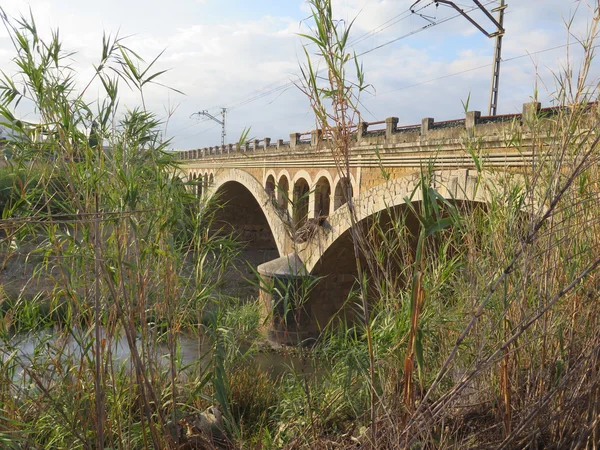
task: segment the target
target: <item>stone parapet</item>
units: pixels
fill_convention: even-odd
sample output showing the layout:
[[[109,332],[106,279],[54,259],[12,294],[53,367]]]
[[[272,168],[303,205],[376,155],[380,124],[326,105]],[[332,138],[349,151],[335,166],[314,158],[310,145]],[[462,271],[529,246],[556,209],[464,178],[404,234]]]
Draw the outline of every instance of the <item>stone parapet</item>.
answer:
[[[399,118],[390,117],[383,121],[369,122],[361,122],[350,131],[353,143],[352,150],[353,154],[364,148],[377,148],[379,152],[402,152],[408,146],[419,152],[427,148],[436,148],[443,152],[446,145],[451,152],[456,148],[450,144],[466,137],[477,137],[489,140],[500,140],[508,133],[518,131],[526,134],[529,130],[530,125],[535,118],[550,116],[558,111],[558,108],[541,108],[540,102],[524,103],[522,113],[497,116],[482,116],[479,111],[468,111],[464,118],[436,122],[434,118],[424,118],[420,124],[398,126]],[[280,139],[271,144],[272,140],[268,137],[250,142],[224,145],[199,149],[186,150],[177,152],[179,159],[189,161],[209,158],[222,160],[241,157],[240,153],[245,153],[244,157],[249,157],[251,152],[264,159],[265,153],[277,158],[283,153],[306,155],[324,153],[331,153],[330,144],[320,129],[306,133],[291,133],[289,141]]]

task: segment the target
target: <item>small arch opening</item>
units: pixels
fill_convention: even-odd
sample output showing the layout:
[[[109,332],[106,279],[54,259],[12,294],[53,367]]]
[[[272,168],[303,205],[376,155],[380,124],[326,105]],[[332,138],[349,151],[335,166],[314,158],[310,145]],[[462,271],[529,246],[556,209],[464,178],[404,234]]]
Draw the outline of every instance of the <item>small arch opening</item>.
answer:
[[[289,196],[289,182],[286,176],[282,175],[278,181],[277,190],[277,205],[281,211],[285,211],[287,208]]]
[[[197,188],[196,184],[197,180],[197,175],[196,173],[192,173],[191,180],[190,192],[194,195],[197,195]]]
[[[197,183],[196,187],[197,191],[196,191],[198,199],[199,197],[200,199],[203,193],[203,178],[201,174],[198,174],[197,179]]]
[[[265,185],[265,190],[269,198],[272,202],[275,200],[275,189],[276,189],[274,176],[270,175],[267,178]]]
[[[308,218],[309,206],[309,195],[310,189],[308,183],[305,179],[301,178],[296,181],[294,188],[293,205],[293,217],[296,227],[302,226]]]
[[[212,173],[210,173],[209,178],[209,186],[212,186],[214,183],[214,174]]]
[[[325,217],[329,216],[330,211],[330,207],[331,187],[328,179],[323,176],[317,182],[315,186],[315,193],[314,214],[315,218]]]
[[[203,176],[203,186],[205,192],[208,188],[209,178],[207,173],[206,172]]]
[[[354,196],[352,184],[347,177],[344,177],[339,180],[335,190],[334,203],[334,209],[336,210],[348,202],[350,196],[351,199]],[[349,188],[350,192],[347,192]]]

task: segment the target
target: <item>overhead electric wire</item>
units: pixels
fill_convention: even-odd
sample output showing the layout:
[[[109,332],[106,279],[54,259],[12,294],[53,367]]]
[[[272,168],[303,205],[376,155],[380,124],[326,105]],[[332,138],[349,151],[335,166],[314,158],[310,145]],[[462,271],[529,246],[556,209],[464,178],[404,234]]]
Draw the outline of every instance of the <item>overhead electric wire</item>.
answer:
[[[460,13],[429,24],[405,34],[399,37],[386,42],[385,43],[372,48],[355,56],[355,58],[365,55],[386,46],[399,41],[407,38],[421,32],[425,30],[444,23],[456,18],[462,16]],[[466,13],[471,12],[479,8],[477,6],[465,11]],[[482,6],[487,6],[492,3],[495,3],[495,0],[491,0]]]
[[[226,109],[232,110],[261,99],[282,90],[287,89],[295,85],[295,81],[291,81],[280,85],[269,88],[263,92],[255,91],[259,93],[230,106]],[[357,55],[350,59],[354,59],[391,44],[407,38],[435,26],[461,16],[460,14],[458,14],[424,26],[404,35],[380,45]],[[379,31],[374,31],[390,22],[388,21],[367,33],[360,36],[354,41],[349,41],[352,45],[360,41],[365,35],[375,34]],[[491,0],[483,5],[486,6],[494,2],[496,0]],[[476,7],[472,7],[467,13],[479,8]],[[294,74],[299,80],[300,76],[299,73]],[[400,16],[406,13],[406,11],[398,15]],[[416,10],[419,11],[425,7]]]
[[[380,95],[384,95],[416,87],[438,81],[464,74],[490,67],[493,63],[490,63],[448,74],[420,82],[407,85],[378,94]],[[548,48],[508,58],[503,59],[503,63],[507,63],[516,60],[537,55],[551,51],[557,50],[568,47],[577,43],[578,42],[572,42],[570,43]],[[217,127],[216,125],[207,129],[206,129],[192,135],[182,135],[187,138],[192,137],[205,133]],[[598,48],[599,44],[593,47]]]
[[[386,46],[412,36],[433,27],[449,21],[458,17],[461,17],[461,14],[456,14],[454,15],[426,25],[387,42],[383,44],[379,45],[350,58],[351,60],[367,54]],[[242,106],[264,97],[283,88],[291,87],[295,82],[290,82],[278,88],[275,88],[267,94],[258,96],[256,99],[246,101],[236,107]],[[483,5],[487,6],[495,2],[495,0],[491,0]],[[465,12],[471,12],[479,8],[475,6]],[[295,75],[299,77],[296,73]],[[424,9],[422,8],[418,10]]]
[[[254,95],[259,94],[263,91],[272,89],[274,84],[277,85],[285,81],[287,82],[289,80],[289,76],[285,76],[275,81],[275,82],[251,92],[245,94],[244,98],[241,100],[243,101],[247,98]],[[206,109],[209,111],[215,111],[221,108],[221,106],[214,106]]]
[[[420,82],[404,86],[381,93],[380,95],[387,95],[387,94],[415,87],[441,80],[478,70],[492,66],[492,62],[488,64],[483,65],[448,74]],[[501,60],[505,63],[524,58],[533,56],[535,55],[568,47],[577,43],[578,42],[573,42],[549,48],[512,57]],[[594,48],[599,48],[597,44]]]
[[[167,129],[168,133],[168,134],[173,135],[180,132],[195,126],[198,124],[196,123],[192,123],[192,124],[182,127],[176,129],[172,131]]]
[[[227,108],[229,110],[235,109],[269,96],[280,91],[288,89],[296,84],[296,81],[289,81],[280,85],[282,80],[290,79],[287,77],[283,77],[278,80],[276,86],[270,85],[252,92],[248,96],[235,103]],[[415,35],[426,30],[447,22],[456,18],[461,17],[461,14],[456,14],[426,25],[356,55],[351,58],[352,59],[360,57],[407,38]],[[372,30],[350,41],[348,45],[354,45],[363,41],[369,37],[377,34],[395,24],[412,16],[412,13],[404,17],[400,17],[411,11],[407,10],[390,19]],[[476,5],[464,11],[468,13],[478,9]],[[495,0],[490,0],[482,5],[487,6],[495,2]],[[300,74],[296,73],[292,75],[300,80]],[[430,3],[417,10],[418,12],[431,4]],[[468,69],[467,71],[477,70],[478,68],[473,69]],[[491,64],[481,67],[489,67]],[[397,19],[393,24],[389,24]],[[530,4],[524,7],[532,6]]]
[[[277,86],[284,81],[289,80],[288,76],[279,79],[269,85],[246,94],[246,97],[237,103],[232,105],[228,109],[230,110],[244,105],[251,102],[256,98],[259,99],[285,88],[289,87],[294,83],[288,81],[281,86]],[[351,39],[348,45],[354,45],[361,42],[370,37],[375,35],[388,28],[411,16],[409,8],[403,12],[395,16],[371,30],[353,39]],[[220,106],[216,106],[206,109],[210,111],[218,109]],[[299,78],[301,76],[297,73],[293,75]],[[274,88],[273,84],[277,85]],[[404,17],[400,16],[407,15]]]
[[[409,8],[407,10],[393,17],[387,21],[373,29],[354,39],[350,40],[349,45],[354,45],[363,41],[368,38],[377,34],[393,25],[402,21],[406,19],[412,15]],[[407,14],[405,17],[399,17],[404,15]]]
[[[456,76],[490,67],[493,63],[489,63],[461,71],[450,73],[445,75],[420,82],[404,86],[381,93],[379,95],[386,95],[391,93],[416,87]],[[573,42],[561,45],[540,50],[504,59],[503,58],[503,63],[507,63],[516,60],[537,55],[551,51],[557,50],[568,47],[577,43],[578,42]],[[209,131],[217,127],[219,125],[215,125],[192,135],[177,136],[180,137],[191,138]],[[600,45],[595,45],[594,48],[599,48]]]
[[[232,110],[261,99],[281,90],[287,89],[295,85],[295,81],[290,81],[280,84],[282,80],[290,79],[288,77],[284,77],[276,81],[277,85],[275,86],[271,85],[266,87],[249,93],[247,97],[228,107],[227,110]],[[348,45],[354,45],[363,41],[369,37],[377,34],[395,24],[411,16],[410,10],[407,10],[393,17],[387,21],[366,33],[365,33],[350,41]],[[300,79],[300,74],[296,73],[292,75]],[[417,10],[419,11],[429,5],[429,4]],[[208,110],[216,109],[217,107],[209,108]],[[404,17],[400,16],[407,15]],[[398,20],[393,20],[398,18]]]
[[[206,129],[200,131],[194,134],[190,135],[183,135],[177,137],[179,138],[183,137],[185,138],[189,138],[194,137],[209,131],[221,125],[217,124],[215,124],[215,125]]]
[[[229,110],[235,109],[245,105],[246,104],[262,98],[271,94],[290,87],[296,83],[293,81],[288,81],[288,82],[278,86],[272,87],[266,91],[249,98],[243,100],[235,104],[231,105],[228,109]],[[301,77],[297,74],[293,74],[299,78]]]

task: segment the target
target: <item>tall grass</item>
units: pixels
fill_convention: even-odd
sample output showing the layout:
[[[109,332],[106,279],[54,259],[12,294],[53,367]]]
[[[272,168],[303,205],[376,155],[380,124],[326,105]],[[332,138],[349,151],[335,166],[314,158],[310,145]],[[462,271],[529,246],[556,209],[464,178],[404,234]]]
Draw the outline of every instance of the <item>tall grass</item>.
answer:
[[[352,136],[355,132],[360,116],[358,109],[361,92],[368,88],[364,81],[364,73],[354,54],[355,81],[350,80],[348,73],[348,64],[351,60],[348,45],[352,22],[347,27],[334,19],[331,1],[310,0],[309,4],[311,8],[313,27],[310,34],[300,35],[317,47],[317,55],[324,62],[328,75],[325,85],[319,82],[318,71],[305,46],[306,63],[302,69],[304,81],[300,88],[306,95],[309,100],[315,116],[317,128],[329,145],[340,177],[345,176],[347,180],[351,179],[350,167]],[[347,205],[351,226],[350,230],[352,238],[362,312],[362,321],[367,339],[369,351],[369,381],[371,385],[370,409],[371,413],[371,438],[374,446],[377,441],[375,421],[376,416],[375,361],[372,339],[370,304],[368,293],[365,269],[361,261],[362,242],[353,201],[352,184],[348,183],[343,194]]]
[[[208,244],[203,238],[209,225],[205,205],[181,183],[178,165],[160,137],[164,124],[144,108],[120,109],[118,100],[121,81],[139,91],[142,106],[144,88],[162,74],[140,58],[117,37],[105,36],[93,79],[80,91],[69,62],[73,55],[63,50],[57,30],[47,41],[40,36],[33,17],[10,18],[0,11],[15,48],[16,77],[5,77],[0,84],[0,116],[19,138],[9,143],[11,155],[6,172],[14,177],[4,204],[1,245],[5,260],[18,257],[36,261],[34,277],[43,278],[48,288],[44,298],[27,299],[20,294],[4,303],[4,318],[11,316],[20,320],[3,320],[0,373],[2,387],[0,395],[1,438],[15,447],[20,441],[36,448],[177,448],[181,437],[177,419],[195,409],[213,403],[219,378],[219,339],[215,340],[216,349],[189,368],[183,367],[178,339],[183,331],[199,334],[200,315],[210,301],[232,244],[227,236],[216,237]],[[27,125],[15,119],[13,109],[24,100],[34,105],[39,123]],[[29,352],[24,345],[31,336],[24,333],[46,320],[51,332],[37,335]],[[103,95],[95,101],[87,101],[89,86],[100,86]],[[125,362],[117,357],[124,344],[128,356]]]
[[[359,300],[366,301],[361,322],[330,333],[322,349],[333,361],[350,359],[372,394],[363,407],[371,412],[370,420],[356,418],[371,427],[370,439],[362,440],[375,448],[462,447],[518,448],[556,445],[560,448],[594,448],[598,445],[597,382],[594,377],[598,364],[597,277],[598,265],[598,141],[594,130],[598,126],[597,83],[587,80],[594,55],[599,10],[591,8],[593,17],[586,36],[578,42],[584,55],[577,74],[570,64],[555,77],[554,111],[527,115],[506,134],[506,143],[520,152],[533,152],[532,162],[522,173],[485,166],[478,138],[465,136],[465,152],[472,155],[478,175],[477,189],[485,192],[487,203],[479,206],[441,198],[435,188],[435,159],[421,173],[421,202],[407,201],[407,208],[390,208],[365,227],[353,221],[353,242],[366,264],[358,267]],[[329,75],[322,82],[317,75],[316,63],[308,55],[303,88],[315,112],[317,127],[322,130],[343,175],[351,157],[348,144],[359,116],[358,97],[365,85],[360,65],[345,46],[349,26],[333,20],[331,1],[312,1],[314,27],[307,40],[317,47],[316,55]],[[358,74],[351,80],[345,74],[353,67]],[[347,213],[353,218],[351,201]]]

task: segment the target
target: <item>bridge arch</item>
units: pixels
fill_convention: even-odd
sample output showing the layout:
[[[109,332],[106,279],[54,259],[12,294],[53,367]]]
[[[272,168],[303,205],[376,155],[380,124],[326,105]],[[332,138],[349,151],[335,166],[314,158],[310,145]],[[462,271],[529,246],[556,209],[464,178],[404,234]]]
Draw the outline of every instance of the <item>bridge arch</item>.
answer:
[[[324,177],[332,188],[334,185],[334,178],[329,170],[324,169],[320,169],[315,175],[312,187],[315,188],[319,180],[323,179]]]
[[[422,192],[418,187],[420,180],[420,174],[415,174],[410,176],[391,180],[366,191],[353,198],[357,221],[360,222],[376,214],[389,208],[394,208],[405,204],[408,197],[412,196],[412,202],[422,201]],[[436,171],[433,175],[433,186],[444,198],[471,202],[486,203],[489,199],[487,183],[492,182],[494,177],[490,175],[488,179],[477,189],[478,177],[474,175],[470,175],[468,169],[449,171]],[[308,272],[312,272],[321,258],[334,243],[350,229],[351,223],[348,206],[344,204],[332,213],[327,222],[327,227],[321,228],[318,234],[300,251],[299,255],[304,263]]]
[[[318,335],[320,329],[334,318],[344,320],[354,320],[356,316],[352,306],[354,302],[348,302],[348,296],[355,287],[357,274],[353,244],[350,229],[352,224],[347,203],[333,213],[318,230],[314,236],[301,247],[297,253],[297,257],[303,264],[304,273],[323,278],[314,286],[305,305],[306,314],[312,319],[307,322],[304,332],[307,336]],[[420,174],[415,174],[406,177],[390,180],[363,192],[353,198],[358,226],[364,230],[368,229],[370,218],[380,220],[383,227],[387,227],[395,214],[404,210],[407,214],[406,224],[410,231],[408,235],[417,236],[418,220],[407,206],[408,200],[412,203],[419,203],[424,199],[420,187]],[[476,188],[479,180],[477,176],[470,176],[468,170],[434,172],[432,185],[442,197],[460,202],[469,202],[484,203],[489,200],[486,185],[482,182],[480,188]],[[396,266],[397,274],[396,279],[401,282],[401,268]],[[406,244],[411,248],[417,243],[411,241]]]
[[[199,170],[196,174],[196,181],[195,179],[196,184],[195,188],[197,197],[199,198],[202,197],[203,191],[203,179],[202,175],[200,171]]]
[[[208,188],[207,195],[209,199],[229,189],[228,197],[222,200],[230,201],[229,208],[227,204],[223,205],[223,212],[228,214],[224,218],[242,222],[238,225],[246,234],[255,233],[264,236],[267,232],[273,239],[279,255],[283,255],[290,246],[290,239],[284,222],[279,215],[260,181],[247,172],[239,169],[226,169],[218,172],[216,177],[212,174],[214,181]],[[265,229],[261,229],[263,224],[244,222],[248,214],[252,215],[252,219],[261,219],[253,214],[260,214],[264,220]]]
[[[208,189],[208,171],[204,171],[202,176],[203,190],[206,193]]]
[[[324,176],[317,177],[313,188],[314,194],[313,192],[314,199],[313,214],[315,218],[328,217],[331,213],[331,188],[332,184],[330,181],[330,177]]]
[[[193,173],[192,178],[193,185],[192,186],[192,191],[193,195],[198,196],[199,196],[199,192],[198,175],[197,173]]]
[[[305,170],[297,170],[292,180],[293,184],[295,184],[298,180],[303,179],[308,183],[309,187],[312,186],[312,179],[309,173]]]

